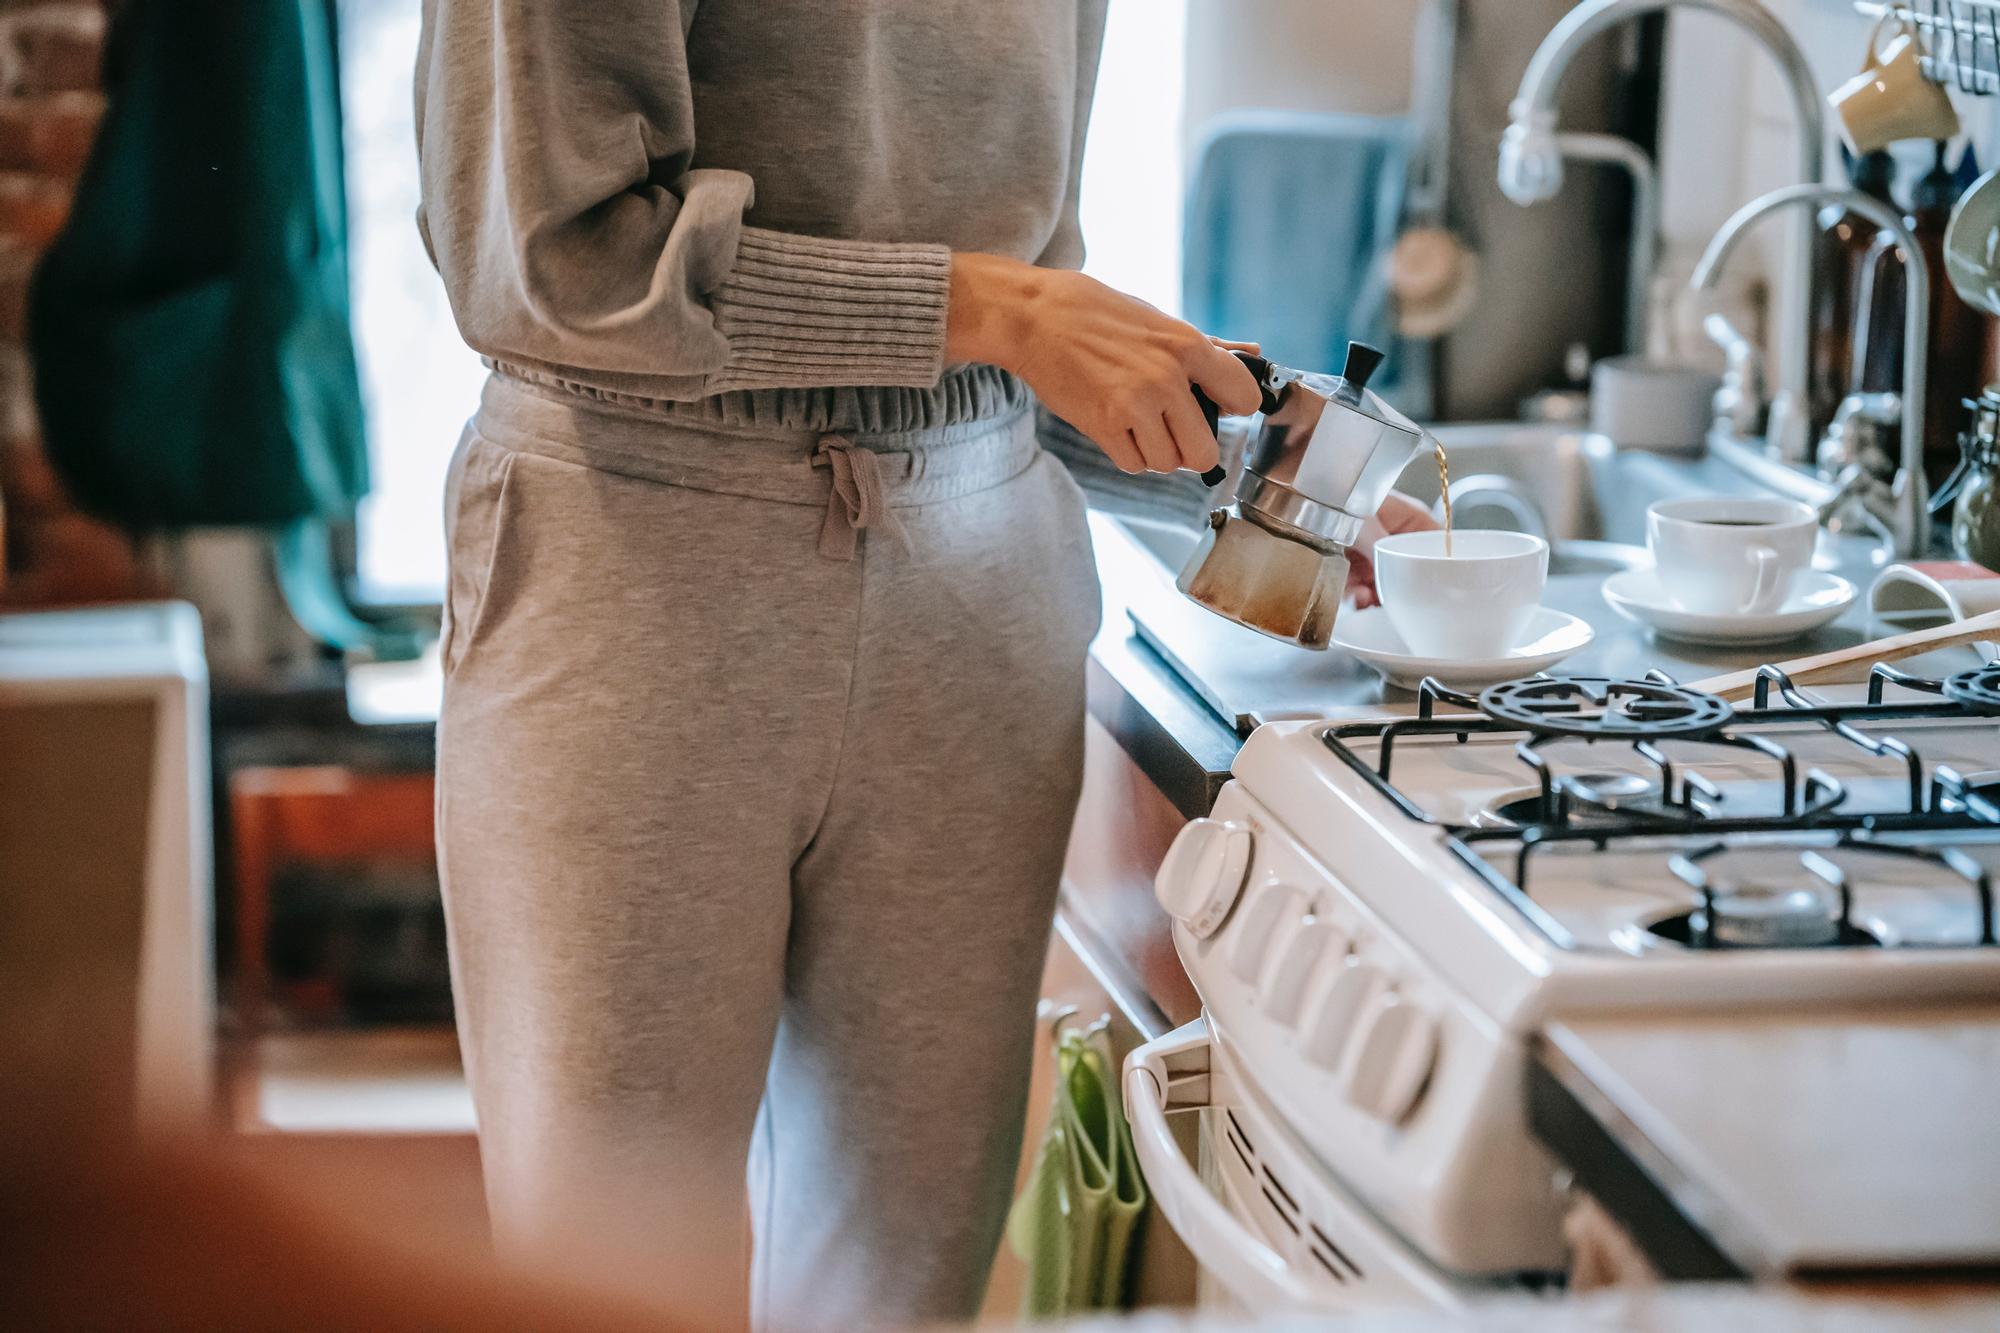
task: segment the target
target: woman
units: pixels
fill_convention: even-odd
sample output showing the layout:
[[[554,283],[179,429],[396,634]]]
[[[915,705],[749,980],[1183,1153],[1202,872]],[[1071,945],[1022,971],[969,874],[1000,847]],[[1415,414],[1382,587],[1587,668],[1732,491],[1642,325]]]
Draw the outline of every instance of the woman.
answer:
[[[1218,454],[1189,386],[1233,411],[1255,410],[1256,386],[1222,344],[1081,274],[1076,192],[1104,0],[427,0],[418,82],[425,235],[465,336],[495,371],[454,463],[438,822],[459,1013],[496,1234],[503,1248],[700,1301],[728,1322],[739,1317],[745,1158],[753,1156],[754,1305],[770,1326],[844,1328],[969,1316],[980,1299],[1018,1153],[1036,990],[1080,770],[1084,658],[1099,604],[1079,492],[1035,438],[1036,397],[1128,471],[1206,470]]]

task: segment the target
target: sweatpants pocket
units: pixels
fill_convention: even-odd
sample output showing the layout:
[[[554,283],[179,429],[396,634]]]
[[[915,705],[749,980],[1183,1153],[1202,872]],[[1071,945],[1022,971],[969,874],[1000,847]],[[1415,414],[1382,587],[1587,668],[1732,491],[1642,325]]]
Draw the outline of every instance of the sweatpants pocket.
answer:
[[[1078,636],[1086,647],[1096,637],[1102,622],[1102,590],[1096,566],[1085,493],[1059,458],[1045,451],[1036,463],[1053,494],[1051,520],[1056,529],[1056,539],[1049,544],[1062,562],[1061,585],[1069,590]]]
[[[441,634],[441,662],[448,679],[475,637],[487,602],[498,555],[515,454],[489,442],[469,427],[446,480],[446,523],[448,575]]]

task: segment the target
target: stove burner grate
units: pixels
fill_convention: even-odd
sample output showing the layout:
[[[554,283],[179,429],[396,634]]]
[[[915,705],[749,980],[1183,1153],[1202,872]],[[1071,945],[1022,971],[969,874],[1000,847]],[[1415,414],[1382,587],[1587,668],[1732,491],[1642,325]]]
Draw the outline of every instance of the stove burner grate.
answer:
[[[1744,712],[1654,672],[1642,680],[1534,677],[1494,687],[1478,699],[1426,680],[1415,717],[1331,725],[1321,735],[1322,742],[1406,815],[1422,823],[1439,822],[1391,776],[1403,740],[1453,738],[1459,743],[1526,731],[1514,750],[1538,781],[1539,796],[1508,800],[1486,813],[1514,824],[1656,827],[1663,822],[1685,824],[1725,817],[1721,790],[1693,766],[1667,756],[1668,743],[1754,750],[1772,761],[1782,797],[1778,814],[1761,818],[1775,826],[1861,825],[1966,812],[2000,826],[2000,783],[1980,782],[1977,802],[1960,791],[1972,784],[1944,770],[1932,776],[1915,748],[1900,737],[1860,729],[1895,720],[1972,720],[1982,715],[1953,702],[1883,702],[1882,693],[1890,684],[1942,698],[1946,681],[1909,677],[1878,663],[1866,705],[1828,703],[1808,696],[1775,667],[1761,668],[1759,706]],[[1845,786],[1818,768],[1804,770],[1788,747],[1757,729],[1776,723],[1805,723],[1845,739],[1861,752],[1899,764],[1907,774],[1908,805],[1904,810],[1843,813]],[[1542,749],[1567,743],[1627,745],[1656,772],[1657,796],[1596,790],[1596,766],[1579,778],[1559,774]],[[1372,760],[1355,743],[1374,743]],[[1773,685],[1783,701],[1770,706]]]
[[[1579,948],[1572,934],[1535,901],[1529,874],[1544,850],[1560,846],[1605,853],[1648,838],[1693,835],[1743,846],[1794,835],[1836,848],[1862,848],[1927,862],[1962,881],[1978,902],[1980,946],[1996,945],[1995,893],[1991,877],[1962,849],[1904,846],[1903,838],[1964,835],[1968,842],[1990,846],[2000,823],[2000,769],[1963,773],[1927,762],[1914,743],[1922,734],[1887,732],[1888,723],[1967,724],[1981,731],[2000,715],[2000,662],[1950,678],[1920,677],[1879,662],[1871,672],[1865,703],[1822,699],[1799,687],[1778,667],[1761,668],[1755,704],[1739,709],[1655,672],[1640,680],[1534,677],[1492,687],[1477,698],[1426,680],[1415,717],[1330,724],[1319,737],[1358,777],[1413,821],[1441,829],[1447,850],[1562,949]],[[1652,923],[1654,934],[1699,948],[1883,945],[1853,923],[1844,869],[1818,858],[1764,894],[1766,903],[1723,904],[1748,909],[1721,921],[1698,900],[1690,911]],[[1513,739],[1515,755],[1536,780],[1535,788],[1511,792],[1469,824],[1441,819],[1391,773],[1404,741],[1465,744]],[[1839,737],[1907,774],[1908,804],[1849,809],[1845,785],[1820,768],[1807,766],[1786,742],[1795,731]],[[1758,804],[1725,803],[1725,789],[1701,772],[1703,746],[1755,751],[1771,762],[1779,809],[1766,814]],[[1637,775],[1597,762],[1566,773],[1548,753],[1568,741],[1628,747],[1647,764]],[[1834,930],[1788,910],[1786,889],[1841,898]],[[1774,909],[1769,919],[1757,919],[1759,905]],[[1892,688],[1915,698],[1890,698]]]
[[[1944,696],[1968,711],[1984,715],[2000,714],[2000,663],[1990,663],[1984,666],[1950,677],[1943,684]]]
[[[1490,718],[1540,734],[1592,739],[1661,739],[1704,736],[1716,732],[1735,718],[1733,707],[1720,698],[1664,682],[1593,677],[1529,678],[1493,686],[1478,697],[1479,709]]]
[[[1913,844],[1866,827],[1822,831],[1794,830],[1800,837],[1820,840],[1798,845],[1800,873],[1775,880],[1711,873],[1709,864],[1742,849],[1767,853],[1780,846],[1768,825],[1752,819],[1704,824],[1713,837],[1705,845],[1674,853],[1668,848],[1667,869],[1693,891],[1697,901],[1687,910],[1652,922],[1648,929],[1662,938],[1695,949],[1716,949],[1880,946],[1885,942],[1854,921],[1854,871],[1833,856],[1842,851],[1867,853],[1927,866],[1963,885],[1976,904],[1978,931],[1971,945],[1988,949],[2000,943],[2000,923],[1992,874],[1962,846]],[[1560,828],[1543,825],[1519,829],[1464,829],[1453,831],[1445,843],[1458,859],[1562,949],[1578,947],[1570,932],[1538,905],[1530,886],[1530,868],[1544,848],[1584,845],[1601,852],[1620,846],[1647,847],[1655,834],[1640,829]],[[1512,874],[1505,873],[1483,849],[1512,847]],[[1950,825],[1980,841],[1983,831],[1976,825]],[[1924,820],[1929,831],[1947,831],[1937,820]]]

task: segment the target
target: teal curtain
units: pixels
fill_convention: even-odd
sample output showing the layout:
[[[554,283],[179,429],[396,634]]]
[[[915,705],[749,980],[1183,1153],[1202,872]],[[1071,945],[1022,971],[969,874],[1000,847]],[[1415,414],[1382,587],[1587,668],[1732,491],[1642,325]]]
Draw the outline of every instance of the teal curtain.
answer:
[[[117,10],[107,62],[108,112],[67,226],[43,261],[31,291],[29,335],[42,428],[50,458],[80,505],[131,528],[152,529],[214,524],[270,525],[347,518],[369,484],[360,392],[351,335],[337,74],[329,0],[127,0]]]

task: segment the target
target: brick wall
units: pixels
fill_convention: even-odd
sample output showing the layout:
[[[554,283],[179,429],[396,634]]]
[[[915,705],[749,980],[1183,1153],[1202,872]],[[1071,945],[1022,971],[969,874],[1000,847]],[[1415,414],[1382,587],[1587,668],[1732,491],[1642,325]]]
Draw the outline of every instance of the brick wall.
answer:
[[[153,593],[126,534],[79,513],[67,501],[43,454],[36,427],[24,337],[26,289],[38,257],[60,229],[103,110],[100,77],[106,6],[101,0],[0,0],[0,503],[5,505],[5,578],[0,580],[0,601],[14,605],[50,605]]]

